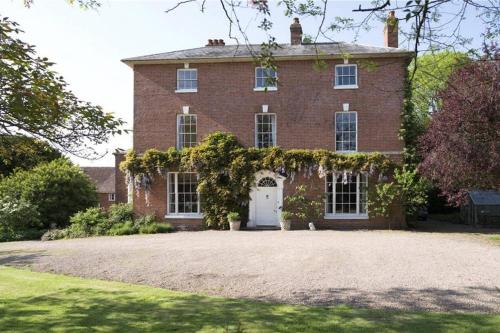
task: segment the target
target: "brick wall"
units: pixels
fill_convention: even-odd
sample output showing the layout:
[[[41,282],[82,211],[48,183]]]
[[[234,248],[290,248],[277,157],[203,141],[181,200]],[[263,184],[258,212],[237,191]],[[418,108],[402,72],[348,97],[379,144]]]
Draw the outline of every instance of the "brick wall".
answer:
[[[349,103],[351,111],[358,111],[358,139],[359,151],[402,151],[402,144],[397,136],[400,124],[403,96],[403,81],[405,62],[404,58],[377,59],[377,69],[371,70],[365,69],[362,63],[358,66],[358,89],[346,90],[333,89],[333,66],[341,61],[328,61],[328,70],[319,72],[313,71],[313,61],[283,61],[278,63],[279,89],[274,92],[254,92],[254,65],[250,63],[191,64],[191,68],[198,68],[198,93],[176,93],[176,70],[184,65],[136,65],[134,69],[134,148],[139,152],[152,148],[164,149],[176,145],[176,114],[181,113],[182,106],[189,105],[191,113],[197,115],[199,141],[210,132],[217,130],[233,132],[245,146],[254,146],[255,113],[261,112],[261,105],[269,105],[269,112],[277,114],[277,144],[284,148],[322,148],[334,150],[334,113],[342,110],[342,103]]]
[[[369,59],[377,68],[367,69],[367,60],[352,60],[351,63],[358,63],[358,89],[347,90],[333,89],[334,66],[342,61],[327,61],[328,70],[318,72],[313,71],[313,61],[282,61],[278,63],[278,75],[280,80],[278,91],[254,92],[254,63],[242,63],[191,64],[190,68],[198,68],[198,93],[176,93],[176,68],[184,68],[183,64],[159,65],[135,65],[134,70],[134,149],[140,154],[150,148],[165,149],[176,145],[176,115],[182,112],[182,106],[190,106],[190,113],[197,115],[198,141],[215,130],[233,132],[244,146],[254,146],[255,113],[261,113],[261,105],[269,105],[269,112],[277,114],[277,144],[285,149],[296,148],[320,148],[335,150],[334,131],[335,112],[342,112],[342,103],[350,103],[350,111],[358,111],[358,151],[400,152],[404,146],[398,138],[403,99],[403,88],[406,59],[400,58]],[[165,218],[167,198],[166,181],[157,176],[147,206],[142,193],[134,198],[134,208],[139,213],[154,213],[160,218]],[[318,227],[355,228],[387,228],[391,222],[391,227],[405,227],[401,207],[396,207],[396,213],[389,219],[351,220],[324,220]],[[320,179],[315,175],[306,182],[314,186],[310,193],[324,192],[324,179]],[[191,228],[201,227],[201,220],[168,220],[176,225],[184,225]],[[297,183],[289,185],[288,179],[285,183],[285,195],[293,191]],[[296,223],[293,227],[307,227]]]

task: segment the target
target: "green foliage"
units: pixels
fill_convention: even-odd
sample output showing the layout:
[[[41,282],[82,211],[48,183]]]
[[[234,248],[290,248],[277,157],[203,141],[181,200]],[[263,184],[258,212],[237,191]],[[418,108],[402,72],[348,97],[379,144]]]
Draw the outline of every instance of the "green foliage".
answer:
[[[372,190],[375,194],[369,193],[369,199],[370,215],[375,216],[380,216],[387,217],[390,215],[392,202],[393,203],[400,194],[397,185],[391,182],[389,183],[380,183],[375,185]]]
[[[151,223],[153,224],[144,225],[139,228],[139,233],[142,234],[147,234],[164,233],[168,233],[173,232],[173,228],[170,224],[166,223]]]
[[[69,237],[68,236],[68,229],[50,229],[43,234],[41,238],[42,241],[48,241],[62,239],[67,238],[71,238]]]
[[[369,196],[370,214],[373,216],[382,216],[387,217],[391,214],[392,204],[397,200],[401,202],[404,206],[407,217],[414,217],[417,213],[419,209],[427,204],[427,193],[429,189],[429,184],[426,179],[420,176],[416,169],[403,166],[403,169],[394,169],[394,182],[384,183],[377,184],[374,188],[374,193]]]
[[[412,99],[416,113],[422,126],[426,127],[430,119],[430,112],[435,112],[441,108],[441,102],[437,94],[447,88],[448,84],[449,78],[453,72],[467,64],[470,63],[470,59],[466,53],[449,51],[443,51],[441,52],[424,54],[418,57],[417,62],[417,68],[415,72],[411,83],[412,95]],[[415,60],[413,60],[408,70],[413,73],[415,66]]]
[[[323,215],[323,209],[324,201],[322,196],[318,196],[317,199],[310,199],[307,195],[306,185],[300,185],[296,187],[294,194],[290,195],[285,198],[285,202],[287,211],[291,215],[288,219],[296,219],[303,222],[313,222],[319,220]]]
[[[32,238],[31,234],[40,227],[40,223],[39,214],[36,206],[23,199],[18,200],[11,197],[6,196],[0,198],[0,241],[20,240],[26,237],[30,239]]]
[[[138,233],[139,229],[136,227],[132,221],[127,221],[127,222],[114,225],[111,228],[108,232],[108,235],[115,236],[125,235],[129,235]]]
[[[97,196],[94,183],[81,170],[78,166],[72,165],[67,159],[58,159],[51,162],[43,163],[32,169],[27,171],[21,170],[0,181],[0,198],[9,197],[18,200],[23,200],[32,204],[36,204],[40,219],[41,225],[41,229],[47,229],[54,224],[59,227],[63,227],[67,225],[71,216],[76,213],[90,207],[97,205]]]
[[[281,214],[281,220],[284,221],[289,221],[293,219],[294,215],[290,212],[286,211],[282,211]]]
[[[133,207],[131,204],[125,203],[117,203],[119,204],[114,204],[109,207],[108,212],[108,217],[111,224],[114,224],[129,221],[133,221],[134,219],[134,214]]]
[[[10,135],[2,135],[0,138],[0,175],[7,176],[11,174],[16,169],[21,169],[25,170],[30,169],[43,162],[49,162],[58,158],[62,157],[60,152],[43,141],[19,135],[14,136]]]
[[[227,228],[228,224],[227,217],[230,212],[239,212],[243,217],[250,198],[250,191],[255,181],[255,173],[260,170],[271,170],[278,173],[286,173],[292,181],[299,171],[309,178],[316,171],[322,178],[327,172],[334,171],[368,172],[372,174],[390,173],[395,164],[390,159],[379,153],[340,154],[325,150],[304,150],[298,149],[286,150],[276,147],[263,149],[251,148],[243,148],[233,134],[218,132],[214,132],[206,137],[198,146],[180,151],[170,148],[166,151],[148,150],[140,157],[132,151],[128,153],[125,160],[121,165],[122,170],[127,173],[127,181],[133,181],[136,189],[144,189],[147,197],[154,179],[158,176],[163,177],[170,171],[186,171],[197,172],[199,176],[198,189],[201,195],[205,222],[209,227],[218,228]]]
[[[34,46],[28,44],[19,39],[20,30],[18,24],[5,17],[0,17],[0,135],[8,134],[21,135],[27,134],[32,137],[42,139],[67,152],[82,156],[87,156],[93,152],[96,145],[107,142],[110,136],[123,132],[120,128],[124,122],[114,118],[113,113],[105,113],[102,108],[80,100],[72,93],[64,79],[52,69],[53,63],[46,58],[42,58],[37,55]],[[92,1],[80,0],[81,5],[87,4],[93,6]]]
[[[230,212],[227,217],[230,222],[239,221],[241,220],[240,214],[237,212]]]
[[[70,225],[67,229],[67,238],[74,238],[87,237],[97,235],[105,235],[112,226],[105,212],[101,209],[97,207],[93,207],[83,211],[79,212],[72,216],[70,220]]]

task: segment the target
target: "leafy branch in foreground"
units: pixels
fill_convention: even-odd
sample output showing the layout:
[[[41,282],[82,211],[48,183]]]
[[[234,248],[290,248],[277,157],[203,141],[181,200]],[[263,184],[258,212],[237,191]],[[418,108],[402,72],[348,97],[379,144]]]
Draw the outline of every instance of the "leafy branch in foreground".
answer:
[[[116,118],[110,113],[105,113],[101,107],[79,99],[70,91],[65,79],[50,68],[54,65],[46,58],[42,58],[37,55],[34,46],[28,44],[19,39],[18,35],[22,32],[17,23],[6,17],[0,17],[0,94],[0,135],[26,135],[46,141],[65,152],[82,157],[96,157],[95,145],[106,143],[110,136],[122,133],[121,127],[125,122]]]

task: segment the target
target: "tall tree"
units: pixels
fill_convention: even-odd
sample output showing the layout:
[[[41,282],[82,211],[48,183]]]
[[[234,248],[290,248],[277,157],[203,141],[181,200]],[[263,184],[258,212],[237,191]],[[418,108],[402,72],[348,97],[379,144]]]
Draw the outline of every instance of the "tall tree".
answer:
[[[60,152],[43,141],[24,136],[7,136],[0,136],[0,175],[7,176],[11,174],[14,170],[19,169],[25,170],[30,169],[43,162],[48,162],[62,157]]]
[[[467,191],[473,189],[500,189],[500,62],[496,60],[483,60],[467,65],[451,76],[448,86],[439,96],[442,101],[441,110],[433,116],[428,129],[421,139],[421,151],[423,160],[420,166],[420,171],[440,188],[450,204],[457,205],[461,204]]]
[[[120,134],[123,121],[115,118],[111,113],[105,113],[101,107],[80,100],[70,91],[64,79],[51,69],[53,63],[47,59],[37,56],[34,46],[27,44],[18,38],[21,31],[16,23],[5,17],[0,18],[0,135],[28,135],[35,138],[44,140],[63,151],[82,157],[92,157],[97,156],[94,146],[108,141],[109,137],[115,134]]]

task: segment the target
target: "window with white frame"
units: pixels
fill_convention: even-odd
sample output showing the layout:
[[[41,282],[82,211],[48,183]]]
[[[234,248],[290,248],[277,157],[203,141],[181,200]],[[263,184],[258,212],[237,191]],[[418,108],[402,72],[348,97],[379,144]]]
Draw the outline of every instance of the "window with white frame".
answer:
[[[196,115],[188,114],[177,114],[177,149],[182,149],[188,147],[192,147],[197,145],[197,119]]]
[[[357,112],[337,112],[335,115],[335,147],[337,152],[353,152],[357,151]]]
[[[264,113],[260,114],[256,114],[255,123],[255,132],[256,148],[264,148],[276,146],[276,115],[268,113]]]
[[[343,65],[335,65],[335,83],[334,88],[358,88],[357,81],[357,64],[345,64]]]
[[[177,69],[177,92],[196,92],[197,90],[197,69]]]
[[[255,89],[258,90],[265,90],[266,88],[269,90],[273,90],[277,89],[277,73],[274,69],[261,67],[256,67],[255,72]]]
[[[168,174],[168,208],[167,215],[201,215],[200,201],[200,197],[197,191],[198,179],[198,175],[195,173],[184,173],[172,172]]]
[[[108,201],[113,202],[115,201],[115,193],[108,193]]]
[[[326,216],[358,216],[367,217],[367,212],[368,176],[364,173],[353,174],[345,173],[337,174],[331,173],[326,175]]]

